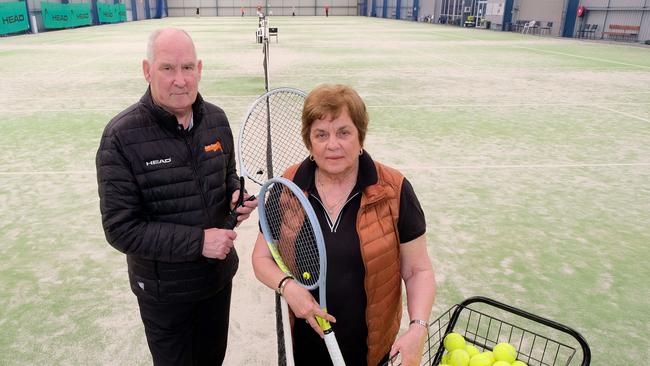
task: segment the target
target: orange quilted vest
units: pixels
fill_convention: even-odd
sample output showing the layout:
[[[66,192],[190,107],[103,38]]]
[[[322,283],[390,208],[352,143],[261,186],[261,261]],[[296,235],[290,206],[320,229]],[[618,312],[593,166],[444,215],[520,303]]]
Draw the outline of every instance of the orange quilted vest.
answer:
[[[368,334],[367,342],[368,350],[367,360],[369,365],[377,365],[385,354],[389,352],[399,330],[402,312],[399,246],[399,235],[397,229],[403,175],[396,170],[375,161],[379,182],[365,188],[362,193],[360,209],[357,215],[357,230],[360,241],[360,246],[365,268],[365,290],[367,298],[366,319]],[[292,181],[299,166],[299,163],[287,169],[284,176]]]

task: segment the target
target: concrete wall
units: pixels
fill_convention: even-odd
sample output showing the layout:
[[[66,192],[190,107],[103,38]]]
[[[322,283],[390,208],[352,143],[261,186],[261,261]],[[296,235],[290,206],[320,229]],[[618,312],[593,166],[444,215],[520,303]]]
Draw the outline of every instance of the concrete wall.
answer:
[[[516,0],[514,4],[512,22],[514,23],[518,20],[525,20],[530,21],[535,20],[541,22],[543,26],[546,26],[547,22],[553,22],[553,25],[550,34],[554,36],[559,36],[564,22],[566,6],[566,0]]]
[[[200,16],[241,16],[241,10],[243,7],[245,16],[255,16],[257,11],[256,9],[258,5],[262,6],[262,11],[265,12],[266,0],[168,0],[168,12],[170,17],[187,16],[196,16],[196,7],[200,8]],[[297,16],[303,15],[308,16],[321,15],[325,16],[325,4],[329,5],[329,14],[338,16],[351,15],[357,15],[357,0],[268,0],[268,12],[276,16],[291,16],[294,9]]]
[[[506,0],[488,0],[486,12],[484,18],[491,23],[491,28],[496,29],[502,25],[505,11]]]
[[[578,20],[576,28],[580,27],[580,22],[598,25],[596,34],[596,38],[603,38],[602,32],[608,30],[610,24],[627,25],[633,25],[641,27],[638,38],[639,41],[650,40],[650,0],[581,0],[581,5],[587,9],[584,17]]]

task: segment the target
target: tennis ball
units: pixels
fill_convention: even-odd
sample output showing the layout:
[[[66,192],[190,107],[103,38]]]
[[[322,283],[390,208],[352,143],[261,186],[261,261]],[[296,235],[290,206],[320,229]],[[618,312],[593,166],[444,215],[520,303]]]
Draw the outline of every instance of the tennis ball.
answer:
[[[489,351],[485,351],[480,354],[484,355],[490,361],[490,365],[496,361],[494,357],[493,352]]]
[[[302,275],[305,280],[309,280],[311,276],[309,272],[304,272]]]
[[[491,365],[493,366],[511,366],[511,364],[505,361],[496,361],[496,362]]]
[[[464,349],[466,344],[464,339],[463,336],[457,333],[452,332],[447,335],[444,339],[444,345],[445,349],[449,352],[451,352],[457,349]]]
[[[512,366],[528,366],[527,364],[521,361],[517,360],[518,361],[514,361],[511,365]]]
[[[498,361],[504,361],[510,364],[516,360],[517,352],[515,348],[509,343],[502,342],[496,345],[493,350],[494,358]]]
[[[446,353],[442,356],[441,363],[443,364],[447,364],[448,362],[449,357],[449,353],[448,352]]]
[[[470,359],[474,356],[480,353],[478,349],[474,346],[469,344],[467,345],[466,345],[465,349],[468,353],[470,357]]]
[[[480,353],[476,355],[475,355],[470,359],[469,366],[490,366],[494,363],[493,362],[492,356],[484,353]]]
[[[457,349],[453,351],[450,354],[448,361],[450,366],[468,366],[470,359],[469,354],[463,349]]]

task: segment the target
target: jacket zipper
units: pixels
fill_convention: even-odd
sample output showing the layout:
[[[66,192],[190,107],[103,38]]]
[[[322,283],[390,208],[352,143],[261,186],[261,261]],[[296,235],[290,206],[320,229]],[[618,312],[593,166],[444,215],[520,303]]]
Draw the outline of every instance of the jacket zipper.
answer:
[[[194,180],[198,187],[199,192],[200,192],[203,204],[204,211],[208,220],[209,221],[204,224],[208,225],[213,222],[214,222],[211,216],[209,211],[206,197],[201,185],[201,177],[199,176],[194,154],[189,141],[188,140],[189,135],[187,131],[181,131],[182,136],[189,153],[190,157],[190,163],[192,167],[194,175]]]

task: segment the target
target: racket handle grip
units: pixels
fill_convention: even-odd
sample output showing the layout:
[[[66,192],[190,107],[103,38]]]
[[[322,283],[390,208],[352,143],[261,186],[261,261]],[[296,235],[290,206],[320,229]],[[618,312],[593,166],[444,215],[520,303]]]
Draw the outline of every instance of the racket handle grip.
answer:
[[[229,213],[224,221],[223,228],[224,229],[232,230],[236,227],[237,223],[237,218],[239,215],[236,211],[236,209],[242,206],[243,206],[244,202],[251,201],[255,199],[255,195],[251,195],[244,201],[240,204],[237,204],[235,208],[229,212]]]
[[[325,334],[324,339],[327,348],[330,355],[333,366],[345,366],[345,362],[342,355],[337,341],[334,332],[330,331]]]
[[[235,210],[232,210],[227,216],[225,220],[224,219],[223,229],[233,230],[236,227],[238,214]]]
[[[240,208],[243,203],[241,205],[237,205],[233,210],[231,210],[224,221],[224,223],[222,226],[223,229],[233,230],[236,227],[237,223],[237,218],[239,215],[236,211],[236,210],[239,206]],[[218,260],[213,258],[206,258],[208,262],[213,264],[218,262]],[[246,201],[250,201],[255,199],[255,195],[251,195]]]

